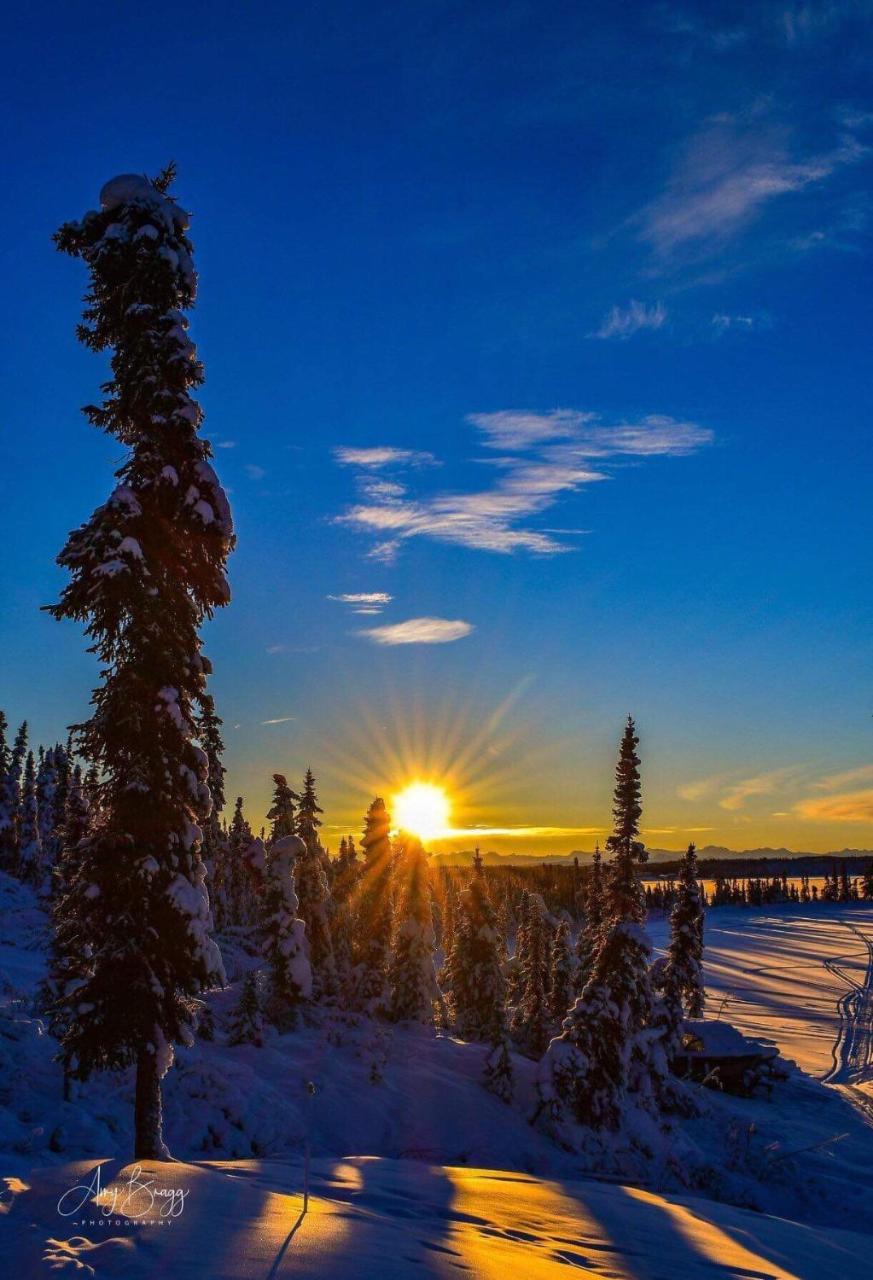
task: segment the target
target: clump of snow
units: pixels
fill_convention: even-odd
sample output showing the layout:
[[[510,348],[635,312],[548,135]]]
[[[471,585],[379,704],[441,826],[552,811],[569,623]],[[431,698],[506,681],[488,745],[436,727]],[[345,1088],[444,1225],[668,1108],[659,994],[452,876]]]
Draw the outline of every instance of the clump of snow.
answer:
[[[136,200],[154,200],[159,194],[151,183],[144,175],[130,174],[123,174],[115,177],[104,184],[100,193],[100,205],[106,212]]]

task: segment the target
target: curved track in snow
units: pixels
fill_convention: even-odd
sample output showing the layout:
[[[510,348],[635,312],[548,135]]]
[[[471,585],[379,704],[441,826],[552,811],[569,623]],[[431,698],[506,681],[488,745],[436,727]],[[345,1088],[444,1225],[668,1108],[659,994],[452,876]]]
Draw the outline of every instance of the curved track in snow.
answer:
[[[869,1119],[873,1121],[873,1097],[857,1086],[863,1081],[873,1078],[873,939],[852,923],[846,926],[857,936],[867,950],[867,966],[862,983],[858,983],[840,967],[840,962],[850,957],[837,957],[825,963],[827,970],[848,984],[848,990],[838,999],[837,1008],[840,1020],[837,1038],[833,1047],[833,1066],[823,1078],[824,1083],[839,1086],[847,1091],[853,1102],[863,1110]]]

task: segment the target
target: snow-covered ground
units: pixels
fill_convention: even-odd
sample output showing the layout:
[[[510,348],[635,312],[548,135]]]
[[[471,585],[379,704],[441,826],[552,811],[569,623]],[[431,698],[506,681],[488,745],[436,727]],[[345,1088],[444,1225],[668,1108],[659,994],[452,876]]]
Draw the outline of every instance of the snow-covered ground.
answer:
[[[228,1280],[290,1276],[326,1280],[386,1280],[417,1275],[505,1280],[511,1275],[540,1280],[571,1274],[640,1280],[718,1280],[723,1277],[789,1280],[793,1277],[863,1280],[869,1275],[869,1235],[812,1228],[779,1218],[705,1201],[586,1181],[536,1179],[517,1173],[358,1157],[315,1163],[308,1213],[301,1215],[300,1167],[292,1163],[260,1161],[159,1165],[107,1169],[105,1207],[116,1209],[101,1227],[97,1209],[62,1220],[57,1213],[78,1203],[70,1189],[91,1183],[95,1164],[81,1161],[41,1171],[28,1185],[18,1184],[19,1205],[9,1213],[4,1255],[11,1276],[24,1278],[52,1274]],[[153,1190],[173,1191],[163,1202],[172,1207],[185,1192],[182,1212],[158,1225],[160,1210],[150,1205]],[[130,1190],[133,1173],[138,1183],[151,1189]],[[121,1208],[139,1216],[132,1220],[121,1215]]]
[[[721,1015],[754,1036],[775,1040],[785,1055],[814,1077],[873,1091],[873,911],[869,907],[825,904],[814,906],[781,905],[775,908],[715,908],[707,914],[705,962],[709,1017]],[[649,928],[656,946],[664,947],[669,929],[665,918],[652,921]]]
[[[43,917],[27,890],[0,876],[0,1174],[9,1179],[8,1212],[0,1214],[0,1255],[16,1278],[64,1272],[180,1277],[215,1276],[477,1274],[561,1275],[566,1266],[610,1276],[850,1276],[866,1274],[873,1184],[873,1125],[862,1090],[873,1080],[870,1033],[872,912],[862,907],[719,908],[707,920],[707,972],[711,1015],[719,1010],[747,1032],[772,1038],[801,1066],[767,1098],[733,1099],[706,1092],[704,1114],[666,1138],[656,1158],[640,1165],[629,1152],[624,1186],[593,1179],[590,1158],[561,1149],[531,1125],[534,1064],[516,1055],[516,1099],[508,1108],[480,1087],[483,1047],[428,1033],[332,1015],[258,1047],[225,1045],[222,1024],[248,960],[241,949],[224,948],[233,987],[213,997],[217,1039],[183,1051],[165,1083],[165,1133],[181,1164],[156,1167],[162,1185],[189,1189],[182,1214],[168,1226],[90,1226],[59,1216],[57,1198],[107,1160],[103,1175],[118,1173],[131,1148],[132,1080],[123,1076],[92,1080],[64,1104],[52,1044],[33,1011],[33,994],[41,974]],[[308,1136],[314,1156],[314,1200],[300,1226],[301,1152]],[[651,933],[663,944],[667,923],[654,918]]]

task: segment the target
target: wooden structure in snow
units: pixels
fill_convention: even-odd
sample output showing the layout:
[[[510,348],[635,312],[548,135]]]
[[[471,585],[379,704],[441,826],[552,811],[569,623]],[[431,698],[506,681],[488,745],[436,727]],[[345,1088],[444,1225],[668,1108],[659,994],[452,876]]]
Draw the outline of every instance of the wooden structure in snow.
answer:
[[[784,1073],[777,1065],[779,1051],[775,1045],[746,1037],[734,1026],[724,1021],[686,1020],[684,1025],[683,1048],[670,1064],[675,1075],[732,1093],[749,1095],[760,1085],[769,1086],[773,1079],[784,1078]]]

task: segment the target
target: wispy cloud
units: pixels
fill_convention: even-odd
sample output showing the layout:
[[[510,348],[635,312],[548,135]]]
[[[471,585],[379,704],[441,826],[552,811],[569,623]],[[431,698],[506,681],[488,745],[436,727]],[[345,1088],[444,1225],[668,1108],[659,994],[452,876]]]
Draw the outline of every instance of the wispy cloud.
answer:
[[[287,645],[280,643],[277,643],[266,646],[265,652],[268,654],[273,655],[285,652],[287,649]]]
[[[260,480],[266,477],[267,472],[264,468],[256,464],[244,464],[244,469],[249,477],[254,480]]]
[[[801,0],[797,3],[778,3],[770,12],[778,30],[787,45],[794,46],[812,42],[829,33],[848,20],[868,20],[873,9],[868,0]]]
[[[329,600],[349,605],[354,613],[371,615],[380,613],[393,599],[391,594],[384,592],[366,592],[364,593],[348,593],[336,595],[327,595]]]
[[[216,447],[222,449],[232,449],[236,447],[236,441],[227,439],[216,442]]]
[[[553,506],[562,496],[609,477],[591,463],[623,458],[675,457],[689,455],[712,441],[712,431],[691,422],[682,422],[663,415],[650,415],[636,422],[604,425],[595,414],[562,408],[545,414],[526,411],[501,411],[469,415],[468,421],[477,431],[482,445],[491,452],[483,461],[493,468],[496,479],[487,487],[468,492],[438,492],[425,497],[408,496],[406,489],[374,495],[365,488],[364,500],[349,508],[336,519],[376,538],[369,556],[387,563],[394,559],[403,541],[417,536],[472,548],[508,554],[520,550],[547,556],[570,550],[569,545],[530,521]]]
[[[343,465],[377,470],[393,466],[430,466],[439,465],[438,461],[432,453],[425,451],[415,451],[389,446],[377,446],[366,448],[339,446],[333,449],[335,460]]]
[[[847,128],[830,150],[799,157],[791,154],[785,131],[754,120],[743,122],[724,117],[711,121],[687,142],[662,193],[641,210],[635,219],[640,238],[664,258],[682,250],[709,253],[752,222],[772,200],[825,181],[838,169],[857,162],[869,151]]]
[[[798,781],[807,771],[806,765],[790,765],[744,777],[722,773],[685,783],[677,788],[677,794],[682,798],[689,801],[715,800],[720,808],[730,812],[737,812],[743,809],[749,800],[778,793]]]
[[[261,721],[261,724],[267,726],[277,725],[289,722],[297,718],[293,716],[283,716],[281,717],[272,718]]]
[[[873,764],[866,764],[836,773],[823,776],[813,783],[814,789],[825,791],[838,791],[857,783],[873,782]]]
[[[873,789],[860,789],[822,796],[808,797],[798,802],[794,807],[794,813],[800,818],[811,821],[846,823],[873,823]]]
[[[379,645],[390,646],[417,644],[443,644],[453,642],[468,636],[474,629],[471,623],[461,620],[451,620],[432,617],[421,617],[383,626],[361,630],[358,634]]]
[[[625,307],[616,305],[611,308],[598,329],[588,336],[599,339],[617,339],[624,340],[643,330],[660,330],[667,320],[667,311],[661,302],[657,302],[649,306],[634,299]]]

